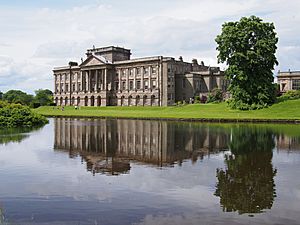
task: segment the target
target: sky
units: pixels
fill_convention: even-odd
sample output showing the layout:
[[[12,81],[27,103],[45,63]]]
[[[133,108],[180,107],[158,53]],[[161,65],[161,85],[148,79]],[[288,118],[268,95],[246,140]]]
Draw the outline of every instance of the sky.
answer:
[[[53,89],[53,67],[67,65],[70,60],[80,61],[85,56],[86,48],[109,46],[113,45],[132,49],[132,58],[148,56],[171,56],[175,58],[182,56],[184,60],[188,62],[195,58],[207,65],[218,66],[215,38],[221,31],[222,24],[229,21],[236,21],[245,16],[255,15],[260,17],[266,22],[273,22],[279,38],[278,49],[276,55],[280,65],[274,68],[274,75],[280,70],[300,70],[300,0],[169,0],[153,0],[149,1],[133,0],[28,0],[0,0],[0,91],[4,92],[11,89],[17,89],[32,93],[38,89]],[[219,65],[224,70],[226,65]]]

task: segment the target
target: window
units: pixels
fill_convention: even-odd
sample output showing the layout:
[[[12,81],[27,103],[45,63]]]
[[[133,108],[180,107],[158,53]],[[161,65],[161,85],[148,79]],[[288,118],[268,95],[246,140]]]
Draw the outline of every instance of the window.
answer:
[[[129,71],[129,75],[132,76],[133,76],[134,72],[133,69],[130,69]]]
[[[148,87],[149,83],[148,80],[144,80],[144,89],[148,89]]]
[[[126,82],[124,80],[122,83],[122,90],[125,90],[126,88]]]
[[[172,72],[171,71],[171,68],[168,68],[168,73]]]
[[[119,82],[115,82],[115,90],[118,90],[119,88]]]
[[[132,90],[133,90],[133,81],[130,81],[129,84],[129,89]]]
[[[140,71],[141,72],[140,68],[136,68],[136,71],[137,75],[140,75]]]
[[[78,84],[78,91],[81,91],[81,84]]]
[[[80,74],[78,72],[77,74],[77,78],[79,81],[80,77]]]
[[[144,74],[147,75],[148,75],[149,71],[149,69],[148,68],[144,68]]]
[[[172,94],[168,93],[168,100],[171,100],[171,95]]]
[[[295,90],[300,90],[300,79],[294,79],[296,80],[292,80],[292,89]]]
[[[66,90],[64,91],[68,92],[69,88],[68,84],[66,84]]]
[[[152,80],[152,88],[155,89],[156,87],[156,80]]]
[[[75,89],[75,84],[73,84],[72,86],[72,90],[74,93]]]
[[[126,70],[124,68],[122,71],[122,76],[125,77],[126,75]]]
[[[157,70],[156,72],[156,67],[152,67],[152,74],[156,74]]]
[[[116,72],[116,77],[119,77],[119,72]]]
[[[141,81],[139,79],[136,84],[137,86],[138,91],[141,87]]]

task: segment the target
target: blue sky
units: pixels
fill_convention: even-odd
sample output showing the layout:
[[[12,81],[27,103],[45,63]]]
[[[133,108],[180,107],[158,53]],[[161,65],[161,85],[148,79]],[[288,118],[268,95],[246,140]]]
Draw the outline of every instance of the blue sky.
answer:
[[[85,55],[86,48],[96,46],[117,45],[132,49],[133,57],[157,55],[172,56],[176,58],[183,56],[184,60],[189,61],[193,58],[203,61],[208,65],[217,65],[215,37],[220,33],[222,24],[227,21],[233,21],[238,20],[243,16],[257,15],[265,21],[274,22],[279,38],[277,56],[280,64],[275,69],[275,73],[279,70],[300,70],[300,25],[300,0],[287,0],[283,4],[282,0],[192,0],[154,0],[150,1],[130,0],[64,0],[14,0],[6,1],[0,0],[0,90],[19,89],[32,93],[39,88],[49,88],[53,90],[52,67],[64,65],[70,60],[78,60]],[[222,69],[225,65],[220,65]]]

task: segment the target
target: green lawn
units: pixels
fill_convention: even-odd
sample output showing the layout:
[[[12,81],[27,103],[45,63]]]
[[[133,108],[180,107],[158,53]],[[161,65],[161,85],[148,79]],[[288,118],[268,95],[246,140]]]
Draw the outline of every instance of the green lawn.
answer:
[[[241,119],[254,120],[260,119],[263,120],[300,120],[300,100],[290,100],[284,102],[278,103],[268,108],[260,110],[246,111],[233,110],[228,107],[226,103],[214,104],[200,104],[180,106],[164,107],[82,107],[78,110],[75,110],[74,107],[65,107],[64,111],[51,107],[42,107],[33,110],[45,116],[75,116],[82,117],[80,116],[93,117],[107,117],[130,118],[168,118],[197,119],[208,119],[241,120]]]

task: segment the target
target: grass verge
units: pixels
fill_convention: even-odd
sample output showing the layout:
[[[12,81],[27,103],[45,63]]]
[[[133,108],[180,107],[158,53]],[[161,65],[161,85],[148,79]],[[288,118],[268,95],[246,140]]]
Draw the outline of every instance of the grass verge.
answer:
[[[230,121],[228,122],[237,121],[264,121],[300,122],[300,100],[290,100],[275,104],[271,107],[259,110],[243,111],[230,109],[226,103],[212,104],[198,104],[181,106],[161,107],[84,107],[80,107],[79,111],[72,107],[65,107],[63,111],[55,107],[45,106],[33,110],[41,115],[50,116],[81,117],[103,117],[126,118],[136,118],[159,119],[178,119],[212,121]]]

